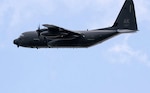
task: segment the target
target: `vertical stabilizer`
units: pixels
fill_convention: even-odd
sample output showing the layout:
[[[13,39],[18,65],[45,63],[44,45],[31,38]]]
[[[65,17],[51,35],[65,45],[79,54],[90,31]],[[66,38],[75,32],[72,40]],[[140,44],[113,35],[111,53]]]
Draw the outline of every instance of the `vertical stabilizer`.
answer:
[[[137,31],[138,30],[136,18],[135,10],[133,0],[126,0],[117,18],[113,26],[112,27],[112,28],[122,30],[124,29]]]

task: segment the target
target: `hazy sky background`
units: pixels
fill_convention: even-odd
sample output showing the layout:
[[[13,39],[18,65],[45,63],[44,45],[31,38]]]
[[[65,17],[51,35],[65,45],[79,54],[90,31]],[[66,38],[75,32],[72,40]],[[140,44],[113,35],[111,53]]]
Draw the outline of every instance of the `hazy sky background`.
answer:
[[[13,44],[13,40],[19,37],[20,34],[26,31],[31,31],[37,29],[39,24],[44,24],[44,23],[57,25],[71,30],[83,30],[90,29],[107,27],[112,25],[116,18],[125,0],[0,0],[0,56],[1,54],[0,63],[0,93],[150,93],[150,44],[149,40],[150,30],[150,0],[134,0],[136,10],[139,32],[132,34],[126,34],[120,35],[107,41],[103,43],[89,48],[77,49],[42,49],[18,48]]]

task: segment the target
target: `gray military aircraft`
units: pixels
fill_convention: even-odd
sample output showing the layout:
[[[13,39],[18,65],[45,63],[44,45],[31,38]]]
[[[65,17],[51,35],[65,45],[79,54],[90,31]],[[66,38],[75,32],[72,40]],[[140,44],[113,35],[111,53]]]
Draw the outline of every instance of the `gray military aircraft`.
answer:
[[[14,40],[14,44],[16,44],[19,48],[19,46],[33,48],[57,48],[68,47],[73,48],[88,47],[101,43],[106,40],[117,35],[124,33],[130,33],[138,31],[136,18],[134,5],[133,0],[126,0],[115,22],[112,27],[103,28],[101,29],[97,29],[86,31],[73,31],[62,28],[54,25],[44,24],[43,26],[47,28],[40,29],[40,27],[39,26],[38,30],[29,32],[22,33],[22,34],[19,38]]]

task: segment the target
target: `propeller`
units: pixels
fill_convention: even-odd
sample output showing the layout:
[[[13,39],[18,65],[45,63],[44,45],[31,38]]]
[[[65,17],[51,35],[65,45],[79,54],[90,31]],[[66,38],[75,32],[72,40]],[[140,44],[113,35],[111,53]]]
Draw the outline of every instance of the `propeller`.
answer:
[[[36,31],[38,33],[38,37],[40,37],[40,33],[43,31],[40,29],[40,24],[38,28]]]

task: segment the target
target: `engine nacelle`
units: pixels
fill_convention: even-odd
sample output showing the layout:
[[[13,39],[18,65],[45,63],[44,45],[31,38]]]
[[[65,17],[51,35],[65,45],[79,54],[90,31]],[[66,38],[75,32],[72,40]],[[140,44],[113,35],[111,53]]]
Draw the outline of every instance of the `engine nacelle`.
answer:
[[[50,41],[47,43],[48,47],[52,47],[56,46],[57,42],[61,40],[53,40],[51,41]]]

